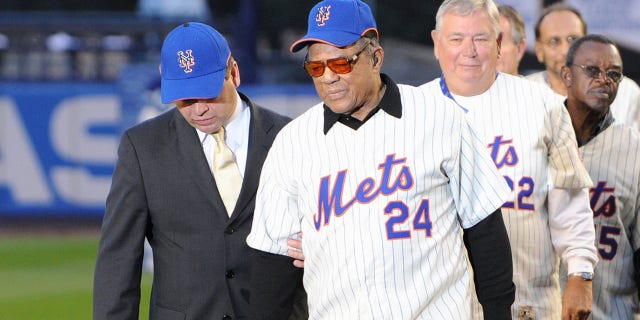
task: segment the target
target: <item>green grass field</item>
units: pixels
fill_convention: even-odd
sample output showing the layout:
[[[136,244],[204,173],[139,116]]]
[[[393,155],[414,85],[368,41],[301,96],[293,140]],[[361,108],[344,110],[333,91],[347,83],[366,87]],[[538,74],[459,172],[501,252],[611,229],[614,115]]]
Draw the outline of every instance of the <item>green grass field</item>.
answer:
[[[93,273],[98,244],[98,235],[88,235],[58,236],[52,235],[7,235],[0,237],[0,320],[40,320],[47,319],[84,320],[91,319]],[[151,284],[151,275],[144,275],[142,281],[142,301],[140,309],[140,319],[148,319],[148,303]]]

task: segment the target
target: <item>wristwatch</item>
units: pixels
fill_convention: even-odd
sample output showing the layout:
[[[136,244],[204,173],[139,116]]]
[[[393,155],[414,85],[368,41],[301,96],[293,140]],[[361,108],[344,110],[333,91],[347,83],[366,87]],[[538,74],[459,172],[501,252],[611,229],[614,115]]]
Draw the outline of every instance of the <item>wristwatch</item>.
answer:
[[[593,272],[573,272],[575,273],[571,273],[567,276],[572,277],[581,277],[583,280],[588,281],[592,281],[594,276]]]

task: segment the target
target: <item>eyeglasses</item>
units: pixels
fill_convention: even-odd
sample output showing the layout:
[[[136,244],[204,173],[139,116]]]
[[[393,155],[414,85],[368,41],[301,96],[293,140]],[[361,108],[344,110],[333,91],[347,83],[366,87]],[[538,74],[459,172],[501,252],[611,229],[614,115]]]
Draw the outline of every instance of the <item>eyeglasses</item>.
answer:
[[[541,41],[544,44],[551,48],[558,48],[561,44],[563,39],[560,37],[553,37],[545,42]],[[569,45],[573,43],[575,40],[579,38],[579,37],[571,35],[566,37],[566,41]]]
[[[605,71],[596,66],[590,65],[586,65],[572,64],[573,66],[577,66],[581,68],[588,77],[593,78],[599,78],[602,72],[606,77],[615,83],[619,83],[623,77],[622,72],[614,70],[609,70]]]
[[[303,67],[308,74],[312,77],[319,77],[323,75],[325,71],[325,66],[329,68],[332,71],[337,74],[346,74],[352,71],[352,66],[357,60],[359,56],[367,47],[372,42],[370,42],[361,49],[350,58],[341,57],[332,59],[329,59],[325,61],[306,61],[303,63]]]

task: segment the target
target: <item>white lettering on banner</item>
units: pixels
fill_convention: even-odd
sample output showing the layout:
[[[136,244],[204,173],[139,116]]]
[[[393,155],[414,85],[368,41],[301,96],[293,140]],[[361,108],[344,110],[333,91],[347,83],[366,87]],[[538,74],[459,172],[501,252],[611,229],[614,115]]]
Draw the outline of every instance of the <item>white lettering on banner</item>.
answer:
[[[90,134],[89,129],[93,126],[100,125],[117,126],[121,118],[121,109],[117,96],[111,95],[93,95],[91,96],[77,96],[63,100],[55,109],[51,117],[51,142],[60,157],[66,160],[94,164],[114,164],[117,158],[118,140],[111,135],[100,135]]]
[[[0,98],[0,186],[6,186],[17,203],[34,205],[52,203],[53,196],[48,188],[44,173],[35,152],[26,129],[23,127],[23,123],[17,111],[17,107],[11,98]]]
[[[121,120],[121,108],[117,96],[109,95],[94,95],[88,96],[75,97],[63,100],[56,108],[51,119],[51,134],[53,147],[61,157],[71,161],[89,164],[113,165],[117,158],[118,137],[111,135],[102,135],[92,134],[88,131],[92,126],[103,125],[118,126]],[[111,176],[94,176],[86,169],[70,166],[59,166],[51,168],[51,178],[59,196],[67,202],[78,205],[103,205],[109,190],[111,181]]]
[[[16,103],[11,98],[0,98],[0,187],[8,189],[13,202],[19,206],[40,206],[53,205],[59,199],[71,205],[95,207],[103,206],[110,187],[111,175],[96,175],[85,167],[90,165],[113,166],[117,158],[118,137],[113,134],[90,133],[90,129],[98,126],[117,127],[121,125],[121,106],[116,95],[86,95],[63,100],[53,109],[50,121],[50,141],[53,149],[59,157],[70,164],[50,165],[40,162],[36,148],[20,115]],[[47,181],[49,175],[52,186]]]
[[[64,167],[52,168],[51,175],[53,183],[56,187],[59,196],[67,202],[77,205],[88,206],[95,206],[104,205],[111,183],[111,176],[94,176],[88,171],[82,168]]]

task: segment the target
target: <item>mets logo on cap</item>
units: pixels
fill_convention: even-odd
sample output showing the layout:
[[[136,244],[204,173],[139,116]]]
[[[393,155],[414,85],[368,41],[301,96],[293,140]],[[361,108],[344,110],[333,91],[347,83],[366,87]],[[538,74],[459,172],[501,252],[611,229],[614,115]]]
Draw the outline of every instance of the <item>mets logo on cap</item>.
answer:
[[[185,74],[186,73],[190,73],[194,70],[190,68],[195,65],[195,60],[192,54],[192,49],[187,49],[189,50],[185,50],[186,54],[182,51],[177,51],[179,66],[180,64],[180,68],[184,69]]]
[[[330,10],[331,6],[330,5],[328,6],[322,6],[318,7],[318,12],[316,16],[316,21],[318,22],[318,26],[323,26],[325,25],[325,21],[329,20],[330,16]]]

